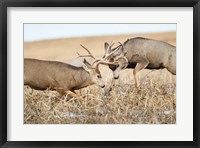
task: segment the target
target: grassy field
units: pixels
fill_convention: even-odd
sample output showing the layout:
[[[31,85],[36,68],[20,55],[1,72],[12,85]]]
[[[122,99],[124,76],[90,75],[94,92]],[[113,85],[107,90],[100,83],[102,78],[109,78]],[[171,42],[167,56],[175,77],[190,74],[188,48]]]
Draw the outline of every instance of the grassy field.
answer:
[[[46,90],[42,91],[34,90],[28,86],[24,86],[24,123],[27,124],[176,124],[176,77],[170,73],[165,69],[159,70],[144,70],[139,73],[139,78],[141,85],[141,89],[136,89],[133,77],[133,70],[129,69],[126,69],[120,72],[120,79],[116,80],[116,84],[109,96],[105,96],[104,90],[95,85],[75,91],[85,98],[82,101],[78,98],[70,98],[66,96],[61,96],[55,91]],[[129,38],[138,37],[144,37],[161,40],[176,46],[176,33],[172,32],[167,33],[145,34],[122,35],[114,36],[84,37],[80,38],[70,38],[62,39],[46,40],[34,42],[24,42],[24,54],[25,58],[34,58],[48,60],[53,60],[66,62],[77,58],[76,51],[85,55],[85,51],[80,47],[80,43],[86,46],[95,55],[101,57],[104,52],[104,42],[110,42],[112,41],[117,43],[113,46],[117,46],[118,41],[123,42]],[[112,79],[112,72],[107,66],[100,66],[100,70],[103,78],[106,84],[109,85]]]

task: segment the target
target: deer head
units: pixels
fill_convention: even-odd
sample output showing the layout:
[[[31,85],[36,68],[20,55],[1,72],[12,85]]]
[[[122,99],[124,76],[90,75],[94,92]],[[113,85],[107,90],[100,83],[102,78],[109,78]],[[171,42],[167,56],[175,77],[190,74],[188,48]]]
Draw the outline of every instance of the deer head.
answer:
[[[124,45],[119,42],[120,45],[115,48],[111,49],[114,44],[109,45],[107,42],[105,44],[104,43],[105,53],[103,57],[103,60],[106,61],[110,62],[109,67],[113,72],[113,76],[116,80],[117,78],[118,80],[119,76],[121,70],[126,68],[128,64],[128,61],[126,57],[125,58],[126,52],[124,50]],[[117,63],[118,64],[113,64],[113,63]]]
[[[90,52],[91,51],[84,46],[82,44],[81,47],[85,49],[88,53],[88,55],[81,55],[78,53],[77,52],[78,56],[79,57],[90,57],[94,59],[93,63],[91,64],[88,62],[87,62],[85,58],[84,59],[83,63],[83,67],[91,76],[93,82],[101,86],[102,87],[106,86],[100,82],[103,80],[101,80],[102,78],[100,73],[99,66],[100,64],[105,65],[118,65],[118,62],[113,62],[105,61],[104,58],[97,58]]]
[[[94,60],[92,64],[92,67],[95,67],[97,71],[99,70],[99,66],[100,64],[104,65],[108,65],[111,70],[113,71],[113,75],[115,79],[117,79],[119,78],[119,74],[122,69],[126,68],[127,64],[128,66],[128,61],[125,56],[126,52],[125,54],[123,46],[120,42],[120,46],[116,47],[117,48],[112,49],[112,45],[113,47],[114,43],[111,43],[111,45],[110,45],[106,42],[104,46],[105,48],[105,53],[103,57],[101,58],[96,58],[87,48],[82,45],[80,46],[83,47],[88,53],[88,55],[80,55],[78,52],[79,57],[92,57]]]
[[[83,69],[89,74],[90,78],[91,81],[96,84],[103,88],[104,86],[105,88],[105,84],[102,79],[101,74],[97,66],[93,67],[95,66],[92,66],[84,57],[84,60],[82,64],[83,64]]]

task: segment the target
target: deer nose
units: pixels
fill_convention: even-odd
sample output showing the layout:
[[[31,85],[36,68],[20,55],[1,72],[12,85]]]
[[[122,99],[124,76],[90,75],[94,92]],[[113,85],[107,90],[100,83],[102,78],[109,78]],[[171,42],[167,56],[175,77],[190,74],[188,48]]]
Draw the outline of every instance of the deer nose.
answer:
[[[116,77],[114,77],[114,79],[118,79],[120,77],[118,76]]]
[[[106,86],[104,85],[100,86],[103,88]]]

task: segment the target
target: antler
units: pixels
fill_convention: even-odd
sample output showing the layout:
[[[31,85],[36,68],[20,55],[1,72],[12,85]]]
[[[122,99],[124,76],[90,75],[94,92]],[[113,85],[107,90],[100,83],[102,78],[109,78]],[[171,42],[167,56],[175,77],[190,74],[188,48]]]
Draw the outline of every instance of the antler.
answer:
[[[90,55],[81,55],[77,52],[76,52],[79,58],[80,57],[90,57],[94,59],[95,58]]]
[[[119,63],[117,60],[113,62],[111,62],[105,61],[105,60],[117,51],[120,49],[117,49],[113,51],[107,55],[103,58],[97,58],[94,56],[93,55],[89,50],[90,49],[88,49],[82,45],[80,44],[81,47],[85,49],[88,53],[90,55],[80,55],[77,51],[78,56],[81,57],[93,57],[91,58],[95,59],[93,63],[91,65],[97,69],[98,71],[99,67],[100,64],[105,65],[118,65]],[[115,44],[111,42],[112,44],[111,43],[110,48]],[[123,58],[124,57],[120,57],[119,59]],[[126,61],[128,61],[127,58]]]
[[[101,61],[97,62],[97,65],[101,64],[106,65],[116,65],[120,64],[116,61],[112,62],[104,61]],[[94,64],[94,63],[93,62],[93,64]]]
[[[112,41],[111,40],[110,47],[108,48],[112,48],[112,47],[115,43]]]
[[[121,62],[118,61],[121,60],[121,59],[125,61],[125,66],[126,64],[125,68],[128,64],[128,60],[125,56],[125,54],[123,48],[124,48],[123,44],[122,44],[119,42],[120,45],[117,47],[115,47],[117,48],[108,54],[104,56],[106,57],[102,58],[102,60],[95,60],[92,65],[94,65],[97,61],[97,65],[101,64],[108,65],[117,65]],[[110,62],[106,61],[107,59],[115,53],[119,51],[122,47],[122,50],[123,54],[121,54],[114,59],[114,62]]]
[[[101,58],[97,58],[94,56],[93,55],[89,50],[90,49],[88,49],[82,45],[80,44],[81,47],[85,49],[88,53],[90,55],[80,55],[77,51],[78,56],[81,57],[91,57],[96,60],[91,64],[93,68],[94,67],[98,72],[99,66],[99,64],[107,65],[112,64],[116,65],[119,63],[115,62],[109,62],[105,61]],[[96,62],[96,66],[95,64]]]
[[[122,56],[117,57],[115,60],[116,61],[123,59],[124,60],[128,63],[128,59],[124,56],[120,55]]]
[[[106,58],[109,53],[111,49],[114,44],[112,40],[109,45],[106,41],[105,46],[105,52],[103,58],[104,58],[105,56]]]
[[[97,62],[101,61],[105,61],[103,62],[102,63],[102,64],[107,65],[112,64],[116,64],[114,63],[109,62],[111,63],[106,62],[108,63],[105,62],[110,56],[112,56],[115,52],[119,51],[121,45],[123,49],[123,45],[119,42],[121,44],[117,47],[116,48],[116,49],[109,53],[106,52],[104,57],[100,59],[95,60],[92,65],[93,65]],[[114,44],[114,43],[111,42],[110,44],[111,44],[109,48],[111,49]]]
[[[123,44],[122,43],[118,41],[118,42],[123,48]]]
[[[88,49],[82,45],[80,44],[81,47],[85,49],[88,53],[90,55],[80,55],[77,51],[78,57],[93,57],[91,58],[95,59],[97,58],[93,56],[93,54],[88,50],[90,49]]]
[[[101,61],[97,62],[97,63],[95,67],[96,70],[99,70],[99,66],[100,64],[105,65],[118,65],[120,64],[116,61],[114,62]],[[94,65],[94,61],[93,64],[91,65]]]
[[[121,45],[117,46],[116,49],[111,52],[104,57],[103,60],[106,60],[107,59],[115,53],[120,50],[120,46],[122,47],[122,51],[125,56],[126,53],[124,51],[124,45],[119,42],[117,42]]]
[[[114,51],[112,52],[103,58],[99,59],[96,59],[93,63],[92,65],[94,65],[96,62],[98,66],[100,64],[106,65],[110,65],[110,64],[114,65],[118,65],[118,62],[117,61],[111,62],[106,61],[108,58],[109,57],[115,52],[117,51]]]
[[[116,47],[116,49],[111,52],[104,57],[103,60],[106,60],[116,52],[121,48],[118,47],[120,46]]]
[[[89,50],[90,49],[88,49],[84,46],[81,44],[80,45],[81,47],[85,49],[88,53],[90,55],[80,55],[77,51],[78,57],[92,57],[94,60],[95,58],[95,60],[92,65],[94,65],[94,63],[101,61],[101,63],[104,63],[105,66],[105,64],[104,58],[98,58],[94,56],[93,55]],[[112,47],[114,44],[113,42]],[[103,62],[103,61],[104,61],[104,62]]]

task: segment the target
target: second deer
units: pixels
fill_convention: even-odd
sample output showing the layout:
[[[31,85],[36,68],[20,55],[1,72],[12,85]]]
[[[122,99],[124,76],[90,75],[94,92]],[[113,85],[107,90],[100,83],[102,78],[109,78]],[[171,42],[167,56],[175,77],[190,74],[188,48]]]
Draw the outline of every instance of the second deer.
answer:
[[[145,68],[148,69],[160,69],[165,68],[174,75],[176,75],[176,47],[165,42],[157,40],[150,39],[138,37],[136,38],[128,39],[127,41],[115,48],[111,49],[112,45],[109,45],[106,41],[105,46],[105,54],[103,58],[105,60],[107,60],[111,62],[115,61],[119,61],[119,65],[109,65],[109,67],[113,72],[114,78],[117,79],[119,78],[119,74],[122,69],[129,68],[134,68],[133,73],[135,81],[137,87],[139,86],[139,82],[137,76],[138,72]]]

